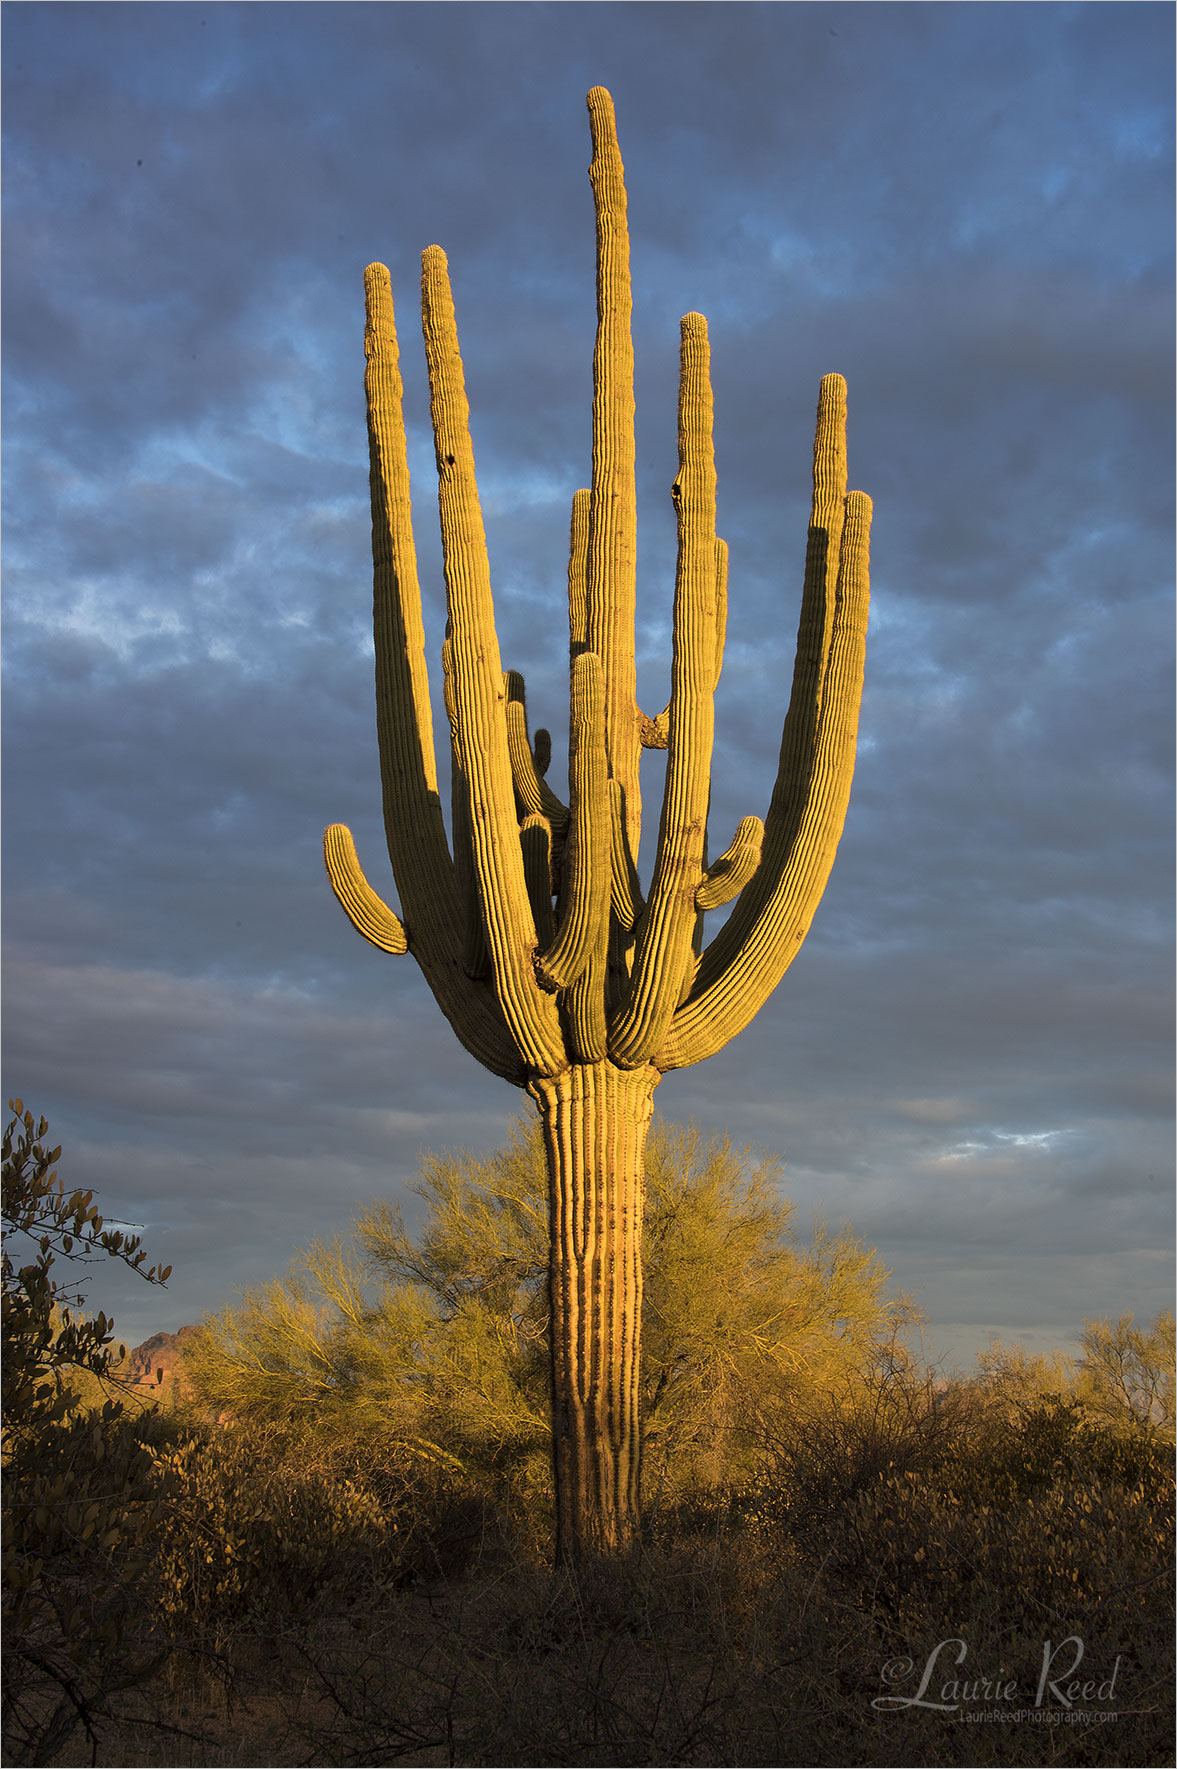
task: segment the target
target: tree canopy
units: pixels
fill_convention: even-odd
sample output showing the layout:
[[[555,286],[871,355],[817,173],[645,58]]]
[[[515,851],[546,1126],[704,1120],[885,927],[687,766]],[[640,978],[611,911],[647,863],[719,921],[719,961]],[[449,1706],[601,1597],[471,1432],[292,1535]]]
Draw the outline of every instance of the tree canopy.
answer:
[[[485,1158],[460,1151],[426,1157],[415,1191],[424,1208],[415,1235],[396,1206],[379,1202],[360,1212],[349,1237],[307,1247],[286,1273],[205,1322],[187,1360],[205,1404],[242,1419],[309,1420],[322,1432],[377,1431],[422,1454],[501,1473],[532,1488],[547,1485],[549,1416],[547,1182],[540,1128],[520,1121],[505,1148]],[[653,1500],[736,1473],[762,1413],[798,1391],[833,1383],[876,1358],[913,1314],[909,1305],[886,1294],[887,1272],[850,1232],[819,1229],[806,1247],[796,1238],[777,1160],[687,1127],[655,1122],[647,1147],[642,1375],[647,1497]]]

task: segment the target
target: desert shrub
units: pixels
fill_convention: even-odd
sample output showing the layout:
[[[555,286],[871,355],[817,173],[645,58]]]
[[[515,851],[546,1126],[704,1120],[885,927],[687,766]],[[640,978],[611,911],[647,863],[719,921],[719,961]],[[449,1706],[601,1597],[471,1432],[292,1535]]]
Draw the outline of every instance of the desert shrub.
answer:
[[[321,1468],[299,1467],[289,1445],[273,1431],[205,1428],[182,1439],[162,1460],[169,1482],[168,1523],[160,1535],[157,1574],[160,1610],[175,1630],[220,1635],[254,1621],[276,1629],[307,1607],[325,1586],[346,1584],[361,1569],[370,1576],[377,1573],[385,1524],[374,1498],[350,1482],[334,1479]]]
[[[1106,1319],[1086,1320],[1081,1338],[1082,1354],[1077,1371],[1076,1392],[1090,1417],[1115,1429],[1157,1434],[1171,1441],[1174,1433],[1175,1327],[1173,1311],[1164,1311],[1149,1328],[1136,1327],[1134,1314],[1124,1314],[1114,1323]]]
[[[1156,1435],[1173,1442],[1175,1365],[1174,1315],[1166,1310],[1148,1328],[1136,1326],[1134,1314],[1126,1313],[1116,1320],[1086,1319],[1080,1335],[1081,1356],[1077,1359],[1058,1351],[1048,1355],[1030,1353],[1023,1346],[993,1340],[977,1359],[977,1374],[970,1386],[985,1413],[1001,1424],[1014,1423],[1046,1402],[1071,1404],[1085,1420],[1119,1436]]]
[[[48,1126],[15,1100],[3,1141],[3,1323],[5,1346],[3,1497],[3,1729],[8,1761],[44,1761],[80,1723],[93,1740],[116,1695],[136,1685],[158,1660],[146,1626],[146,1594],[152,1539],[163,1513],[156,1464],[160,1430],[152,1415],[129,1411],[113,1381],[113,1326],[102,1313],[85,1317],[78,1288],[62,1289],[55,1264],[117,1258],[151,1282],[163,1283],[169,1270],[148,1267],[138,1239],[106,1227],[89,1191],[66,1193],[54,1170],[61,1151],[45,1143]]]
[[[893,1476],[929,1472],[945,1464],[971,1427],[971,1408],[961,1390],[938,1386],[930,1370],[919,1367],[895,1340],[858,1373],[841,1375],[824,1385],[796,1385],[759,1411],[755,1447],[755,1471],[733,1494],[733,1512],[755,1536],[766,1532],[778,1545],[802,1540],[812,1523],[842,1515],[861,1494]]]
[[[1172,1449],[1162,1432],[1149,1428],[1126,1430],[1121,1417],[1106,1424],[1073,1395],[1046,1394],[1012,1419],[995,1418],[987,1408],[972,1414],[967,1456],[954,1477],[991,1502],[1007,1506],[1062,1481],[1084,1483],[1092,1488],[1113,1485],[1159,1492],[1172,1462]]]
[[[1044,1639],[1081,1638],[1088,1663],[1121,1664],[1120,1699],[1134,1702],[1133,1723],[1149,1742],[1132,1761],[1163,1761],[1167,1697],[1172,1669],[1173,1475],[1171,1452],[1162,1435],[1098,1423],[1074,1396],[1026,1395],[1017,1409],[996,1408],[969,1382],[942,1389],[894,1375],[862,1385],[819,1418],[805,1414],[766,1440],[762,1473],[739,1494],[734,1514],[765,1569],[776,1567],[784,1580],[803,1576],[818,1608],[840,1614],[850,1631],[865,1621],[876,1666],[893,1656],[920,1665],[941,1639],[966,1639],[972,1665],[1018,1665],[1025,1678],[1041,1660]],[[927,1756],[907,1760],[956,1761],[939,1737]],[[1036,1751],[1025,1736],[999,1740],[992,1748]]]
[[[810,1544],[829,1547],[831,1568],[854,1588],[869,1591],[887,1612],[909,1624],[933,1614],[953,1623],[989,1606],[1008,1625],[1039,1633],[1046,1622],[1072,1621],[1112,1601],[1121,1619],[1149,1609],[1149,1595],[1170,1558],[1172,1499],[1144,1485],[1097,1489],[1062,1478],[1005,1506],[982,1502],[966,1480],[958,1485],[928,1476],[890,1474],[856,1496],[840,1515],[811,1530]]]
[[[270,1635],[300,1624],[322,1610],[380,1602],[382,1595],[420,1578],[457,1577],[508,1539],[496,1497],[447,1464],[409,1455],[394,1437],[326,1441],[278,1424],[223,1424],[193,1424],[158,1460],[167,1490],[167,1524],[159,1533],[155,1562],[156,1608],[176,1640],[199,1640],[218,1649],[250,1632]]]
[[[110,1402],[100,1411],[76,1415],[55,1425],[43,1438],[15,1445],[4,1468],[4,1726],[10,1761],[43,1761],[80,1721],[93,1735],[100,1720],[110,1716],[112,1698],[138,1685],[162,1661],[150,1634],[150,1568],[163,1513],[151,1419],[122,1416]]]

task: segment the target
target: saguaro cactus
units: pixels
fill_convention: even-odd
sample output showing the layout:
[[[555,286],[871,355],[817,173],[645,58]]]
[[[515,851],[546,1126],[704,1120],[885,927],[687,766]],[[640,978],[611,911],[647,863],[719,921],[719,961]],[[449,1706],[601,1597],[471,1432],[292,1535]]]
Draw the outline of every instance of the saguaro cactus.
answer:
[[[588,94],[596,223],[598,326],[594,359],[592,486],[573,496],[569,572],[571,711],[568,803],[546,783],[550,735],[529,732],[523,678],[501,666],[446,256],[434,245],[423,253],[422,310],[436,452],[448,619],[442,658],[451,747],[453,853],[447,841],[438,787],[413,536],[398,351],[388,270],[368,268],[366,344],[373,536],[377,719],[385,825],[404,922],[367,885],[346,827],[329,827],[324,852],[333,889],[360,933],[388,953],[412,952],[463,1045],[492,1071],[529,1092],[542,1116],[550,1179],[550,1301],[557,1551],[562,1560],[624,1547],[637,1528],[644,1145],[654,1090],[664,1072],[707,1058],[745,1027],[777,984],[805,936],[831,867],[850,792],[864,656],[870,499],[846,490],[844,381],[832,374],[821,382],[797,656],[775,787],[766,818],[744,817],[727,851],[708,865],[706,847],[714,694],[721,667],[727,599],[727,547],[717,537],[707,322],[694,312],[682,319],[678,473],[673,486],[678,532],[670,702],[648,717],[635,701],[635,498],[633,364],[626,199],[611,96],[599,86]],[[641,749],[668,750],[657,856],[647,897],[638,883]],[[702,942],[703,915],[735,900],[730,916],[710,946]]]

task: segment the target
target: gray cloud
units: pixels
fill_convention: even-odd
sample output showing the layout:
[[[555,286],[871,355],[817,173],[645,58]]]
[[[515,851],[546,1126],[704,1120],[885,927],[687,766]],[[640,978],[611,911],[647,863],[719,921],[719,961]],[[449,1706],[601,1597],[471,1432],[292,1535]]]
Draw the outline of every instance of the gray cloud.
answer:
[[[713,827],[722,836],[768,800],[792,661],[817,381],[830,368],[849,376],[851,479],[875,495],[874,600],[859,767],[840,857],[810,939],[765,1012],[726,1052],[662,1084],[660,1109],[780,1150],[802,1219],[848,1217],[928,1310],[932,1350],[962,1360],[994,1330],[1040,1347],[1073,1338],[1084,1316],[1165,1304],[1171,1231],[1170,1042],[1172,358],[1170,17],[1155,6],[284,5],[44,5],[6,16],[6,1087],[49,1115],[68,1165],[177,1267],[167,1297],[116,1285],[115,1316],[131,1339],[186,1320],[278,1270],[305,1238],[339,1231],[367,1197],[403,1194],[426,1147],[493,1147],[524,1101],[461,1052],[412,966],[365,950],[333,904],[317,852],[324,823],[349,821],[371,876],[387,888],[372,707],[360,276],[371,257],[390,263],[398,306],[429,655],[437,658],[444,616],[417,294],[419,249],[437,239],[451,257],[505,661],[526,671],[534,718],[564,740],[567,505],[588,474],[593,298],[586,88],[604,82],[617,100],[633,230],[640,510],[639,693],[660,707],[668,679],[678,315],[710,315],[722,531],[732,544],[730,640],[718,705]],[[646,829],[657,825],[658,763],[649,759]]]

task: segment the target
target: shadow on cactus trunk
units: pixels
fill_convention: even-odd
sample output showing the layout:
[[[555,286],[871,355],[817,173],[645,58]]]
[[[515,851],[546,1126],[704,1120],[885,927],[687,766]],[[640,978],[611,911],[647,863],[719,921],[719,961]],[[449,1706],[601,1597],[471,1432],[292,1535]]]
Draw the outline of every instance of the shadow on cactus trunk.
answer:
[[[708,324],[694,312],[682,318],[675,506],[678,528],[670,703],[653,716],[636,703],[634,643],[636,528],[633,361],[626,193],[610,95],[600,86],[588,93],[596,222],[598,327],[594,357],[592,484],[573,498],[569,567],[570,755],[567,804],[548,786],[549,732],[529,733],[524,679],[502,668],[446,255],[435,245],[423,252],[422,315],[437,463],[448,622],[442,660],[450,739],[453,854],[446,836],[438,785],[413,534],[398,348],[390,276],[381,264],[366,272],[377,714],[386,835],[402,911],[398,917],[366,882],[347,828],[331,825],[323,844],[331,885],[359,932],[387,954],[413,953],[462,1044],[491,1071],[527,1090],[540,1108],[549,1163],[554,1451],[559,1559],[621,1551],[638,1529],[642,1149],[660,1075],[713,1055],[752,1020],[797,953],[823,892],[843,824],[853,770],[867,619],[870,499],[846,488],[845,383],[835,374],[821,381],[813,465],[813,494],[795,669],[773,796],[765,821],[747,815],[719,859],[707,862],[714,693],[722,666],[727,604],[728,548],[717,536]],[[658,845],[647,895],[638,877],[641,750],[668,751]],[[712,944],[704,944],[704,914],[734,905]]]

